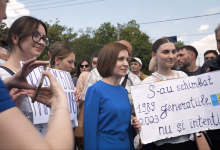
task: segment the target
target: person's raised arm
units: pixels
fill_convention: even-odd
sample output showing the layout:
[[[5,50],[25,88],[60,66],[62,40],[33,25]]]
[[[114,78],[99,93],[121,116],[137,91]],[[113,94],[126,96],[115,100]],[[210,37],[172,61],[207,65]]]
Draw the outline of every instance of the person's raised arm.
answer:
[[[156,59],[152,57],[149,64],[149,68],[148,68],[151,73],[152,71],[152,73],[156,71],[157,69],[157,63]]]
[[[57,82],[50,72],[47,72],[43,71],[42,73],[49,78],[51,86],[51,91],[52,97],[48,103],[43,103],[47,105],[47,106],[51,106],[51,115],[49,119],[47,131],[45,138],[48,142],[52,146],[58,149],[73,149],[73,138],[72,125],[71,123],[69,110],[68,103],[66,96],[63,90],[59,84]]]
[[[22,113],[17,107],[13,107],[4,111],[0,113],[0,142],[0,149],[29,149],[27,150],[36,149],[73,149],[73,135],[68,106],[67,98],[64,92],[60,86],[54,78],[49,72],[43,72],[49,79],[51,83],[51,89],[52,97],[49,101],[45,101],[44,104],[51,107],[51,111],[52,115],[50,117],[48,124],[47,132],[45,138],[40,135],[35,128],[25,117]],[[4,95],[9,93],[3,93],[0,89],[0,95]]]

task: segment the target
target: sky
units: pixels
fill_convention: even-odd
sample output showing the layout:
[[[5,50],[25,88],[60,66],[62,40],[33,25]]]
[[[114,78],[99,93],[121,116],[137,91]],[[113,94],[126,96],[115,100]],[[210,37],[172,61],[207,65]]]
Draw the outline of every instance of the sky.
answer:
[[[55,0],[10,0],[7,7],[7,13],[8,19],[4,21],[10,26],[14,20],[21,16],[29,15],[48,22],[54,23],[57,17],[60,22],[60,24],[69,27],[73,27],[75,31],[81,28],[91,27],[96,29],[105,22],[109,22],[116,27],[118,23],[123,24],[135,19],[140,26],[140,30],[147,34],[152,42],[161,37],[166,36],[177,36],[177,39],[183,41],[185,44],[194,46],[198,50],[199,54],[197,61],[197,65],[202,65],[204,60],[203,55],[206,50],[212,49],[216,50],[217,49],[214,30],[220,22],[220,15],[212,15],[212,16],[180,20],[156,23],[152,24],[143,24],[148,22],[161,21],[172,19],[183,18],[195,16],[199,16],[220,13],[220,0],[186,0],[182,1],[176,0],[133,0],[61,0],[63,1]]]

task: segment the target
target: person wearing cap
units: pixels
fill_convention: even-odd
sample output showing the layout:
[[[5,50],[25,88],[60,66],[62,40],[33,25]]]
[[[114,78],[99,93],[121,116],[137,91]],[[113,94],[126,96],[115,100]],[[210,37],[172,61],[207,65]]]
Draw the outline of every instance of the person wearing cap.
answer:
[[[148,75],[146,75],[142,72],[141,71],[142,66],[142,62],[139,58],[135,57],[131,59],[130,64],[131,70],[133,74],[137,75],[140,79],[141,81],[145,79],[147,76]]]

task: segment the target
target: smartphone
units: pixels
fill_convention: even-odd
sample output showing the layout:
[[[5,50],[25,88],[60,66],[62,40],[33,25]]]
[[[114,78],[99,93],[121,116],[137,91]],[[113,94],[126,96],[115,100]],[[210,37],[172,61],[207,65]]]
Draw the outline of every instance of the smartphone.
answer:
[[[176,43],[177,41],[177,36],[173,36],[169,37],[165,37],[171,41],[169,42]]]
[[[32,103],[34,103],[35,102],[38,95],[41,87],[42,87],[44,78],[44,75],[41,74],[40,79],[39,78],[40,82],[38,82],[36,92],[34,94],[34,98],[33,96]],[[43,70],[46,71],[47,66],[43,66]]]

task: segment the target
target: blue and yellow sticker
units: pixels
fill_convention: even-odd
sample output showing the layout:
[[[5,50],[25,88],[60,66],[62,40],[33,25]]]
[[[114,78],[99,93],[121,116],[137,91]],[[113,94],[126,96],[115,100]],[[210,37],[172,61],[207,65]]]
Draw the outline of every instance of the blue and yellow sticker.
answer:
[[[220,105],[220,93],[216,94],[210,95],[212,103],[213,106],[217,106]]]

